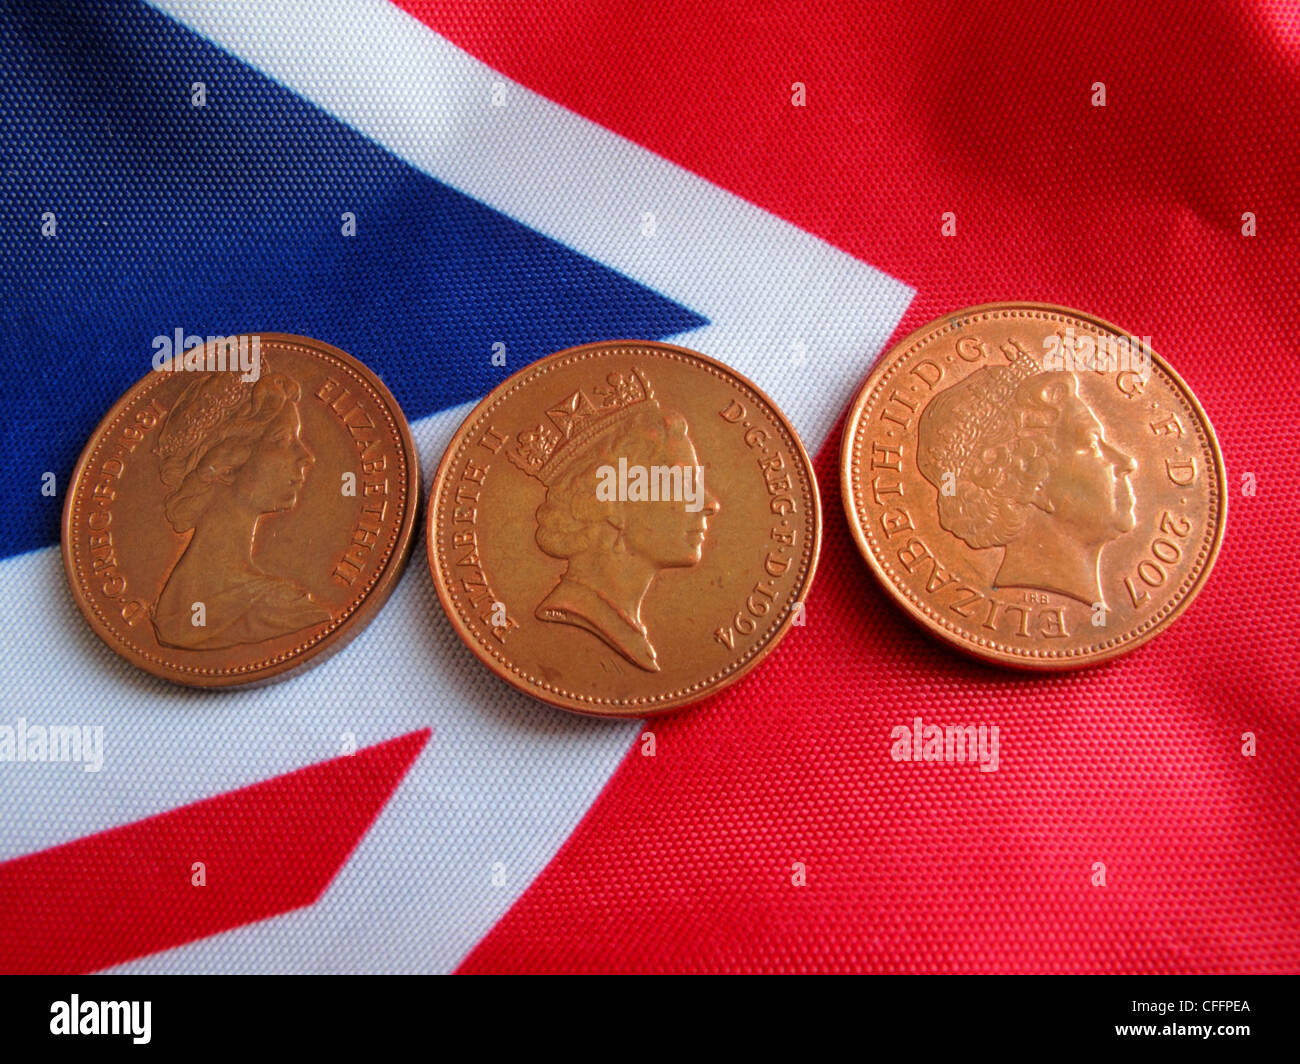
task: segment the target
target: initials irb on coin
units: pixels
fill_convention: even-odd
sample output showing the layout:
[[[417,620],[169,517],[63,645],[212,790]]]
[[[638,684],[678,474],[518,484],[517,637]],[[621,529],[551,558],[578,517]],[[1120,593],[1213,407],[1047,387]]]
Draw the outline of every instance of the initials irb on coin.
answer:
[[[718,362],[686,349],[659,343],[631,341],[593,344],[551,355],[505,380],[473,411],[451,441],[436,476],[429,508],[428,557],[439,597],[457,633],[494,672],[523,691],[563,708],[602,716],[644,716],[698,701],[739,678],[766,656],[792,625],[802,622],[802,604],[816,569],[821,525],[817,487],[808,458],[790,423],[756,386]]]
[[[916,330],[882,357],[851,408],[842,449],[842,494],[855,539],[873,571],[896,601],[926,628],[967,653],[1000,663],[1031,668],[1070,668],[1106,660],[1145,642],[1175,619],[1203,586],[1222,542],[1226,513],[1225,473],[1218,443],[1205,413],[1187,386],[1144,342],[1088,314],[1048,305],[1008,303],[963,309]]]
[[[419,485],[417,457],[405,419],[388,389],[362,364],[329,344],[301,337],[264,333],[213,342],[180,355],[143,379],[121,398],[96,429],[75,468],[63,515],[63,558],[75,600],[94,630],[115,652],[155,675],[183,684],[210,687],[255,683],[283,674],[341,647],[369,621],[392,590],[410,553]]]

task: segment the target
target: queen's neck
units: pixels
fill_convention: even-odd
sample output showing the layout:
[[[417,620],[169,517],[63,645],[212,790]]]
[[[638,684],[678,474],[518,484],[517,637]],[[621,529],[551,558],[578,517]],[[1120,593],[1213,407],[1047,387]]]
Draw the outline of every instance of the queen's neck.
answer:
[[[258,523],[263,515],[251,507],[231,500],[223,500],[208,509],[197,524],[186,553],[186,559],[193,559],[193,563],[225,569],[234,568],[248,569],[253,567],[252,549]]]
[[[646,559],[631,554],[612,552],[599,554],[594,553],[579,555],[569,559],[566,577],[588,587],[622,612],[639,626],[641,603],[657,571]]]
[[[994,581],[997,587],[1028,587],[1058,592],[1091,606],[1103,601],[1099,576],[1100,545],[1086,545],[1062,537],[1060,529],[1047,514],[1031,518],[1014,541],[1006,546],[1004,558]]]

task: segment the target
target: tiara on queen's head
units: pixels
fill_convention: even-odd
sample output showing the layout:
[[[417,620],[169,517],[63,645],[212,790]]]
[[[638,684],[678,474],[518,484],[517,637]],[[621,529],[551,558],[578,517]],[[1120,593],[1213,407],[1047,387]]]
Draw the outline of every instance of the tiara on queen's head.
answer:
[[[507,457],[520,469],[549,487],[591,440],[655,397],[647,377],[638,369],[633,367],[628,373],[610,373],[605,380],[586,389],[578,389],[546,410],[543,419],[534,426],[519,432],[506,448]]]
[[[1001,370],[1005,372],[978,371],[956,387],[963,387],[967,394],[961,399],[958,416],[938,426],[936,443],[930,450],[930,459],[937,469],[959,473],[978,446],[985,432],[1004,409],[1022,382],[1044,371],[1041,363],[1017,340],[1010,339],[1000,347],[1009,360],[1006,367],[989,366],[986,370]]]
[[[189,451],[215,426],[252,394],[253,384],[243,381],[238,371],[221,372],[200,379],[191,386],[192,395],[183,395],[170,412],[161,434],[155,453],[164,461]]]

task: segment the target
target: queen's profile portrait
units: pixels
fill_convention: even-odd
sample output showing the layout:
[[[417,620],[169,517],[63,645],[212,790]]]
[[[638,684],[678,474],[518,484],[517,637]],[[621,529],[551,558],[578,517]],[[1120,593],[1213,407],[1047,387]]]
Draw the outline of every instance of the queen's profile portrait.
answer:
[[[632,664],[648,671],[660,671],[657,650],[641,618],[642,603],[662,570],[693,567],[700,562],[710,519],[721,510],[719,502],[701,483],[702,503],[692,509],[681,497],[652,500],[600,498],[597,489],[600,469],[619,465],[698,472],[700,464],[685,417],[660,405],[644,373],[609,374],[604,382],[573,393],[546,412],[546,421],[520,433],[508,455],[517,466],[546,486],[546,495],[536,512],[536,543],[545,554],[566,563],[558,581],[534,611],[539,620],[577,627],[594,635]]]
[[[330,621],[331,613],[295,581],[263,570],[256,562],[258,540],[275,532],[266,521],[295,508],[315,457],[301,437],[300,385],[287,375],[272,372],[266,365],[257,382],[245,382],[234,372],[203,372],[187,385],[164,419],[156,449],[161,480],[166,490],[163,511],[175,534],[189,538],[167,577],[151,615],[158,642],[171,647],[195,650],[217,649],[274,638]]]
[[[985,366],[933,397],[918,421],[917,462],[922,475],[936,488],[939,525],[975,550],[1001,548],[1004,553],[994,581],[994,587],[1024,587],[1060,593],[1089,605],[1104,602],[1100,569],[1102,548],[1135,527],[1135,498],[1130,479],[1137,467],[1133,458],[1110,442],[1095,412],[1080,395],[1077,377],[1071,372],[1043,370],[1028,353],[1013,346],[1009,364]]]

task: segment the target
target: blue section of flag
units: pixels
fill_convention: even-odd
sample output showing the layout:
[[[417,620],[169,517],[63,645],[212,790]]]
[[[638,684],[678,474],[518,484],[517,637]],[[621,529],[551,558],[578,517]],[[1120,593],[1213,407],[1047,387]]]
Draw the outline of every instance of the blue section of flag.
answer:
[[[0,11],[0,189],[0,362],[6,387],[0,393],[0,481],[8,490],[8,505],[0,508],[0,556],[55,542],[65,481],[92,428],[116,398],[150,369],[154,337],[182,329],[197,336],[273,330],[315,337],[344,348],[381,374],[411,420],[480,395],[510,372],[550,351],[601,338],[669,336],[707,323],[701,316],[460,194],[400,161],[364,137],[175,23],[139,4],[78,4],[9,0]],[[42,474],[57,477],[58,496],[41,496]],[[490,363],[495,343],[506,344],[507,368]],[[344,212],[355,215],[356,236],[343,236]],[[203,82],[206,106],[194,106],[195,82]]]

